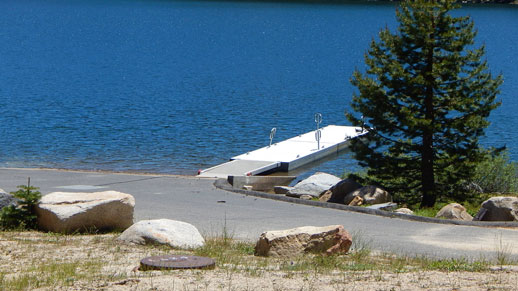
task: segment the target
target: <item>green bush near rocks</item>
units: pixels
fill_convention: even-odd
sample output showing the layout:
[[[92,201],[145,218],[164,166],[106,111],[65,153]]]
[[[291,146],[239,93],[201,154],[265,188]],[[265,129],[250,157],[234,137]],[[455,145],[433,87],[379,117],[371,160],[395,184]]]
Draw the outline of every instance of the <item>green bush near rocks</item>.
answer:
[[[8,230],[9,229],[33,229],[37,228],[37,217],[35,211],[36,205],[41,198],[41,193],[39,192],[37,187],[30,186],[30,178],[28,184],[19,186],[17,191],[10,193],[18,199],[17,205],[10,205],[1,209],[0,214],[0,229]]]
[[[481,187],[484,193],[518,193],[518,162],[512,161],[510,160],[508,151],[498,152],[492,152],[488,151],[486,160],[477,165],[473,182]]]
[[[450,198],[446,195],[440,198],[438,202],[431,208],[424,208],[420,209],[417,201],[405,199],[404,195],[397,195],[393,196],[395,201],[403,207],[407,207],[413,210],[415,215],[430,217],[434,217],[441,208],[450,203],[456,202],[462,204],[470,215],[475,216],[480,208],[481,203],[490,198],[496,196],[518,196],[518,162],[510,160],[509,154],[507,150],[495,149],[488,149],[486,152],[486,159],[477,165],[474,175],[470,182],[475,184],[482,189],[482,193],[474,192],[469,195],[464,196],[465,199],[454,199]],[[355,173],[344,173],[341,178],[351,178],[362,184],[368,184],[372,182],[365,170],[361,170]],[[383,187],[383,185],[378,186]]]

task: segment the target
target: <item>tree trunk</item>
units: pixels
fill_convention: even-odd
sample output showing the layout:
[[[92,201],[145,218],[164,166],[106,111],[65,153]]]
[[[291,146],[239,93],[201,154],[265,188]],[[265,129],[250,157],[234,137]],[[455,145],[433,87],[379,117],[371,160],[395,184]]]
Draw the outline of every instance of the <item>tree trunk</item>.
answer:
[[[433,134],[426,133],[423,137],[423,141],[421,169],[422,177],[421,176],[422,192],[422,199],[420,207],[433,207],[436,201],[435,185],[434,170],[434,162],[433,139]]]
[[[430,122],[423,128],[421,160],[421,176],[422,194],[423,194],[420,208],[433,207],[436,201],[436,195],[434,171],[434,135],[434,131],[435,115],[433,102],[434,98],[434,89],[433,66],[434,36],[433,33],[429,36],[432,41],[427,52],[427,64],[425,80],[426,80],[426,88],[424,104],[425,106],[425,119]],[[432,29],[435,29],[435,25],[432,25]],[[431,24],[434,24],[433,19]]]

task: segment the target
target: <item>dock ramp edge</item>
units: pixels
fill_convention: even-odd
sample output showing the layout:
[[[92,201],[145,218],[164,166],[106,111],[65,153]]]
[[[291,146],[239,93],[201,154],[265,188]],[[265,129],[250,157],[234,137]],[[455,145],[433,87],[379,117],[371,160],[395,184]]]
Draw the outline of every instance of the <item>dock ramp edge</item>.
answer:
[[[265,172],[281,167],[281,162],[263,161],[241,160],[233,160],[201,171],[197,177],[226,178],[231,175],[238,176],[251,176],[258,175]]]

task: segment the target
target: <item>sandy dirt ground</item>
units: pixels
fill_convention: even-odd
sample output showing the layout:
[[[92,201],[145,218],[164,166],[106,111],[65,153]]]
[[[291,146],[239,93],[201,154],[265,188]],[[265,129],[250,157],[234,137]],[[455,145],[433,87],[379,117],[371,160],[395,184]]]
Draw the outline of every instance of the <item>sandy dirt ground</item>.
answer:
[[[387,270],[374,268],[365,270],[331,270],[324,272],[313,270],[289,270],[276,268],[276,263],[233,265],[221,265],[218,261],[214,270],[139,271],[139,261],[145,257],[155,255],[188,253],[159,246],[144,246],[126,245],[116,240],[117,234],[77,235],[62,235],[37,232],[0,232],[0,290],[518,290],[518,274],[517,270],[470,272],[427,271],[420,268],[413,269]],[[249,255],[252,262],[255,256]]]

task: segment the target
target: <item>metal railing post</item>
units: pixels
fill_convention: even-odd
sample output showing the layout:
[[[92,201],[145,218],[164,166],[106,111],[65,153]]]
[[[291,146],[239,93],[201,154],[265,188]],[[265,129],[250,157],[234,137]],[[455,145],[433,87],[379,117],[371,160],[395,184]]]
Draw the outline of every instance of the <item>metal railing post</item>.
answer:
[[[271,129],[270,136],[270,141],[269,146],[273,145],[272,144],[273,139],[276,133],[276,129],[275,127]]]
[[[316,113],[314,117],[314,118],[316,125],[315,137],[317,141],[317,150],[321,149],[320,148],[321,131],[319,127],[322,122],[322,114],[320,113]]]

